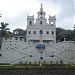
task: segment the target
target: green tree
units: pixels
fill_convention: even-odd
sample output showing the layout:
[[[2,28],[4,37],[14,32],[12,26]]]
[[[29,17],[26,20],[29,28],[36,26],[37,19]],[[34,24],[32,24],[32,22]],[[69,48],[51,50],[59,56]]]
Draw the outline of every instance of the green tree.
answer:
[[[13,33],[9,31],[7,33],[7,38],[12,37],[13,37]]]
[[[1,23],[1,28],[0,26],[1,36],[2,40],[4,38],[2,37],[7,37],[8,30],[9,30],[11,29],[6,27],[10,24],[2,22]]]
[[[0,13],[0,17],[3,17],[1,15]]]
[[[0,44],[0,48],[1,48],[3,37],[7,37],[7,33],[9,29],[10,30],[8,27],[7,29],[8,23],[1,22],[0,31],[1,35]]]
[[[60,36],[58,36],[61,41],[65,40],[63,39],[66,38],[66,41],[71,41],[72,37],[71,35],[72,31],[70,30],[64,30],[66,31],[62,31],[59,35]]]
[[[73,37],[72,34],[73,31],[71,30],[66,30],[65,32],[65,36],[67,41],[71,41]]]
[[[73,30],[67,30],[60,28],[56,28],[56,34],[57,38],[56,36],[57,41],[63,41],[64,39],[65,37],[66,39],[66,41],[71,41],[75,39],[75,31]]]
[[[63,39],[63,34],[65,31],[65,29],[59,28],[60,27],[56,28],[56,40],[58,41],[62,41]]]
[[[72,32],[72,41],[75,41],[75,28]]]
[[[13,34],[16,35],[20,35],[25,36],[27,31],[19,28],[18,28],[14,30],[13,29]]]
[[[27,30],[24,30],[24,34],[26,37],[27,31]]]

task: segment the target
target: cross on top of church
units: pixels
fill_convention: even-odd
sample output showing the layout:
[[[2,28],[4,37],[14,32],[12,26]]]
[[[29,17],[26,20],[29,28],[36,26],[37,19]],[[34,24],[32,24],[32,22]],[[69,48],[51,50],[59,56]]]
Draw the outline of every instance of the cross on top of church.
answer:
[[[44,4],[41,3],[41,9],[43,6],[42,5]]]

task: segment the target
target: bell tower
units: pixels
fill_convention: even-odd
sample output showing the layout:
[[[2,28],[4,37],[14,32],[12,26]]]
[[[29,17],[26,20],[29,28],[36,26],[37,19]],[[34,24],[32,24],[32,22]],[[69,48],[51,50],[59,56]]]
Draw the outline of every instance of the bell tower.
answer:
[[[27,26],[31,26],[34,25],[34,15],[32,16],[28,16],[27,14]]]
[[[36,14],[38,14],[38,18],[40,19],[42,19],[40,18],[45,19],[45,17],[46,13],[43,11],[43,7],[41,3],[41,6],[40,11]]]
[[[56,16],[50,16],[49,14],[49,20],[48,18],[49,22],[49,25],[54,26],[56,26]]]
[[[41,3],[41,7],[40,10],[37,14],[38,16],[36,20],[37,25],[46,25],[47,19],[45,17],[46,14],[43,10],[43,5]]]

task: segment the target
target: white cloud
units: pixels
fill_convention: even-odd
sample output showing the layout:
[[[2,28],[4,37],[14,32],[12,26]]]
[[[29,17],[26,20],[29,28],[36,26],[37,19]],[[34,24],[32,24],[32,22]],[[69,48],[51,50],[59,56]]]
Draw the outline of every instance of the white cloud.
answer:
[[[73,4],[69,1],[67,0],[0,0],[0,12],[2,15],[2,20],[0,17],[0,21],[8,22],[9,24],[10,30],[12,27],[12,31],[14,28],[20,27],[18,28],[25,28],[27,24],[26,23],[26,19],[27,13],[29,15],[33,15],[34,14],[35,19],[37,17],[37,13],[40,9],[40,4],[42,3],[43,4],[43,8],[46,13],[46,18],[48,18],[50,13],[50,15],[55,15],[56,13],[57,21],[57,26],[62,25],[62,23],[64,28],[65,28],[65,24],[69,27],[68,24],[69,26],[69,22],[64,20],[66,17],[67,19],[69,15],[71,17],[72,12],[71,14],[72,9],[73,8],[71,8]],[[71,27],[70,28],[72,28],[72,24]]]
[[[74,16],[74,25],[75,23],[75,14]]]
[[[18,15],[19,15],[19,13],[25,10],[27,10],[32,11],[29,9],[33,9],[31,8],[36,9],[35,5],[36,7],[38,3],[36,0],[30,0],[32,1],[28,0],[1,0],[0,3],[1,1],[0,6],[0,12],[1,10],[0,14],[1,12],[4,16],[6,13],[7,16],[14,17]]]

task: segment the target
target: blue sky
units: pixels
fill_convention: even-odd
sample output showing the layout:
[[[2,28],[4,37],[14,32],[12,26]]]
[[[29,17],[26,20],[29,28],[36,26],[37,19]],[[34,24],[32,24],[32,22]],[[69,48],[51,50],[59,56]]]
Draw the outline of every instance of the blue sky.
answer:
[[[41,3],[43,4],[43,8],[46,13],[46,18],[48,19],[49,14],[52,15],[56,15],[56,27],[60,27],[66,29],[73,29],[74,23],[75,23],[74,16],[75,18],[74,13],[74,6],[75,8],[74,2],[75,0],[0,0],[0,13],[2,14],[2,18],[0,18],[0,22],[3,21],[1,22],[9,23],[9,27],[11,30],[12,31],[17,28],[26,29],[27,22],[26,18],[27,20],[27,15],[34,15],[35,18],[37,18],[37,13],[40,9],[40,5]]]

